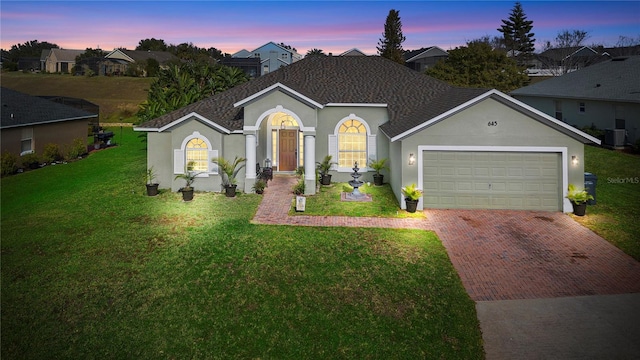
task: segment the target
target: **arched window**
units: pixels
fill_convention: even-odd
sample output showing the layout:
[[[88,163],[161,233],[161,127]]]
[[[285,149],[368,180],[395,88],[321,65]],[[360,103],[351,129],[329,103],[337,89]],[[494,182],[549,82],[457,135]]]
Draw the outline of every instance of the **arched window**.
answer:
[[[333,156],[333,160],[337,163],[337,171],[351,171],[356,161],[361,170],[366,171],[368,159],[376,157],[376,140],[375,135],[371,135],[371,131],[368,124],[362,119],[353,114],[341,120],[336,126],[334,134],[329,135],[329,154]]]
[[[186,165],[193,164],[193,171],[201,172],[208,171],[209,168],[208,149],[207,145],[202,138],[193,138],[187,142],[185,149],[186,157]]]

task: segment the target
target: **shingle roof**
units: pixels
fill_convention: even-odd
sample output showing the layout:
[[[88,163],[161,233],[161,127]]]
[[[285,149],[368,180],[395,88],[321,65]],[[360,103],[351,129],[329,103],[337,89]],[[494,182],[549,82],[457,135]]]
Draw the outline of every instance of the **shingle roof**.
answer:
[[[633,57],[614,59],[586,67],[573,72],[512,91],[511,95],[584,99],[612,101],[619,101],[640,103],[640,56],[631,56]]]
[[[330,57],[309,57],[216,95],[174,111],[140,125],[141,129],[159,129],[189,114],[194,112],[231,131],[241,130],[243,125],[241,107],[234,108],[233,104],[278,83],[283,85],[321,104],[337,103],[386,104],[390,121],[380,127],[389,136],[394,136],[410,129],[487,91],[486,89],[464,89],[454,87],[384,58],[376,56]]]
[[[0,90],[1,107],[0,118],[0,128],[7,128],[55,122],[74,120],[97,117],[97,115],[89,112],[38,97],[25,94],[3,87]]]
[[[135,61],[144,61],[148,59],[154,59],[161,64],[163,64],[170,61],[179,60],[178,57],[169,52],[163,51],[153,51],[131,50],[120,50],[125,54],[131,58]]]
[[[55,54],[56,58],[57,61],[62,62],[75,62],[76,57],[83,54],[86,50],[71,50],[54,48],[50,50],[51,54]]]

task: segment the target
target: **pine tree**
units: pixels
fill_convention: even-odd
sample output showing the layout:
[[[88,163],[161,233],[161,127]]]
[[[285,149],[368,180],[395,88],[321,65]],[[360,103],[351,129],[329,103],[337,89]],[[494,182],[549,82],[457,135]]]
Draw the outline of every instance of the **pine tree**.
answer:
[[[515,5],[510,14],[508,20],[501,20],[503,25],[497,30],[503,34],[504,43],[507,51],[511,53],[511,56],[517,59],[519,64],[524,63],[533,53],[535,49],[534,45],[535,41],[534,35],[531,31],[533,27],[533,21],[527,19],[520,2],[516,2]]]
[[[383,39],[379,39],[377,49],[379,55],[404,65],[404,61],[402,43],[406,40],[402,33],[402,26],[398,11],[393,9],[389,11],[384,27]]]

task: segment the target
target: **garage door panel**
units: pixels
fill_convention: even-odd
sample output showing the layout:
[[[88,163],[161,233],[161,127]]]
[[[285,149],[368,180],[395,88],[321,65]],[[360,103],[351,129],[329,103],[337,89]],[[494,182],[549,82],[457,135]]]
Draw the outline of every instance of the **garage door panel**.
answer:
[[[473,152],[425,151],[423,155],[423,189],[425,189],[424,202],[425,207],[440,208],[470,208],[523,209],[557,211],[561,209],[561,175],[560,154],[556,153]]]

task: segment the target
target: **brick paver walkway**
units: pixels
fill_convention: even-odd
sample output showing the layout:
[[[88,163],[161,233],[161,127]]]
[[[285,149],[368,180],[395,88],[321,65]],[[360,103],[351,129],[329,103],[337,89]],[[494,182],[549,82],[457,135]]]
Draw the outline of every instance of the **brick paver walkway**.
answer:
[[[435,231],[445,247],[470,297],[476,301],[545,298],[570,296],[615,294],[640,292],[640,263],[566,215],[558,212],[513,211],[499,210],[425,210],[427,219],[370,218],[317,216],[287,216],[293,200],[292,188],[297,180],[294,176],[276,176],[265,191],[264,197],[253,220],[253,223],[306,226],[330,226],[410,228]]]

